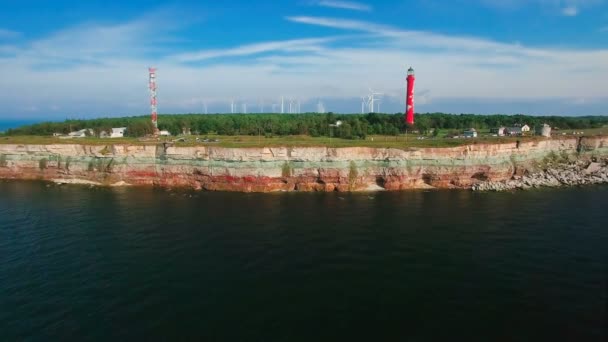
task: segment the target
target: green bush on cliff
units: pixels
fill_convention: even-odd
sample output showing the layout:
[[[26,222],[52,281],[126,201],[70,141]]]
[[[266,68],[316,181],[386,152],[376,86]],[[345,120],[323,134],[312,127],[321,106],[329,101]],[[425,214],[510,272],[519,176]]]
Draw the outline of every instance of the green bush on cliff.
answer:
[[[416,130],[425,135],[433,127],[437,135],[448,130],[454,130],[458,135],[464,129],[472,128],[485,129],[511,125],[517,123],[526,123],[532,127],[545,123],[563,130],[568,129],[599,128],[608,123],[608,116],[565,117],[561,116],[492,115],[429,113],[417,115],[415,127],[406,127],[403,117],[403,113],[387,114],[372,113],[366,114],[336,114],[332,113],[322,114],[311,113],[301,114],[282,114],[260,113],[258,114],[213,114],[205,115],[195,114],[159,115],[159,129],[167,130],[174,135],[181,134],[183,128],[189,128],[194,132],[204,134],[267,136],[265,137],[296,135],[321,136],[330,136],[330,129],[333,137],[348,139],[364,139],[368,135],[395,135],[406,130]],[[90,128],[98,133],[111,127],[127,127],[127,136],[138,137],[155,132],[148,115],[134,117],[106,118],[87,120],[67,120],[63,122],[46,122],[7,130],[7,136],[22,135],[49,136],[55,133],[68,133],[75,130]],[[334,129],[331,125],[338,120],[342,121],[342,125]]]
[[[352,161],[350,162],[349,171],[349,176],[348,174],[349,182],[349,186],[350,190],[353,190],[355,187],[357,182],[358,174],[358,170],[356,165],[354,161]]]
[[[48,166],[48,160],[45,158],[44,158],[39,161],[39,169],[41,170],[45,170]]]
[[[99,153],[105,156],[106,155],[111,153],[111,151],[108,147],[107,144],[103,149],[99,151]]]
[[[292,169],[289,163],[287,161],[283,164],[282,169],[282,177],[284,178],[288,178],[292,176]]]

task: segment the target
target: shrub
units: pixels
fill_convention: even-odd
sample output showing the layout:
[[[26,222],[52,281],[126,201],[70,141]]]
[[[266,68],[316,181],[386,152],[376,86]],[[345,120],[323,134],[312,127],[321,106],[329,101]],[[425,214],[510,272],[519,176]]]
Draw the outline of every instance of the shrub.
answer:
[[[111,153],[111,151],[108,147],[107,144],[99,153],[105,156],[106,155]]]
[[[289,163],[287,161],[283,164],[282,169],[282,177],[287,178],[292,176],[292,169]]]
[[[352,161],[350,162],[349,171],[349,176],[348,174],[349,182],[349,186],[351,190],[353,190],[357,182],[358,174],[358,170],[356,165],[354,161]]]
[[[2,154],[0,154],[0,167],[6,167],[8,164],[6,155]]]
[[[41,170],[45,170],[47,168],[48,164],[48,160],[45,158],[44,158],[39,161],[39,169]]]

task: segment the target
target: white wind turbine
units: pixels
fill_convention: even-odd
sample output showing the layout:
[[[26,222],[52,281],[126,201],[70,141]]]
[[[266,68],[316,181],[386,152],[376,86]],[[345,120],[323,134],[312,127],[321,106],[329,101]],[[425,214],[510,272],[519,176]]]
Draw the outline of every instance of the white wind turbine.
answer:
[[[321,113],[322,114],[326,112],[326,110],[324,104],[320,99],[317,104],[317,113]]]
[[[369,112],[375,112],[375,105],[376,101],[380,101],[381,99],[382,98],[376,96],[381,96],[384,94],[377,92],[373,91],[370,87],[369,90],[370,92],[368,97],[369,105]]]
[[[298,100],[297,102],[294,98],[290,98],[288,99],[289,105],[289,113],[292,114],[296,113],[298,109]]]
[[[361,97],[361,114],[365,114],[365,107],[369,105],[369,99],[365,97]]]

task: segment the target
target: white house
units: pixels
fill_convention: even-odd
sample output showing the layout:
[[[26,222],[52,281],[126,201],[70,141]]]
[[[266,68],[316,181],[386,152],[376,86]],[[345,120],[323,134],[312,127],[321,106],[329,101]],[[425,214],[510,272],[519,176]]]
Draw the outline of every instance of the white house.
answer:
[[[536,130],[537,130],[536,134],[546,137],[551,137],[551,126],[548,125],[548,124],[544,124],[540,126],[537,126]]]
[[[160,136],[171,136],[171,133],[169,131],[165,130],[161,130],[159,133]]]
[[[490,129],[490,133],[496,134],[498,136],[504,136],[505,134],[505,129],[507,128],[502,126],[498,128],[492,128]]]
[[[505,132],[505,135],[512,136],[519,136],[523,135],[522,127],[518,126],[513,126],[515,127],[507,127],[504,132]]]
[[[469,130],[465,130],[463,133],[463,135],[467,138],[477,138],[478,134],[478,133],[475,128],[470,128]]]
[[[87,130],[89,134],[91,137],[94,133],[92,129],[80,129],[82,130],[70,132],[68,135],[69,138],[85,138],[87,135]]]
[[[120,138],[124,137],[124,134],[126,130],[126,127],[121,127],[119,128],[112,128],[111,131],[110,138]]]
[[[530,132],[530,128],[527,124],[523,124],[525,125],[521,126],[521,131],[524,132]]]

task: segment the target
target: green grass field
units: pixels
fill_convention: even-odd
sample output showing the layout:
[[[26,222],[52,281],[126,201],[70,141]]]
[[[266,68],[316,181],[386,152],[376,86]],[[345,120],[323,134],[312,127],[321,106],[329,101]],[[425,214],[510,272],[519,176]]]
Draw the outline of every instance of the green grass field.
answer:
[[[415,134],[395,136],[369,136],[364,140],[355,140],[324,137],[296,136],[286,136],[267,138],[263,136],[224,136],[214,135],[200,136],[201,141],[204,137],[218,140],[218,142],[208,142],[196,141],[197,136],[191,136],[183,137],[186,141],[173,141],[181,137],[164,137],[157,140],[145,141],[135,138],[103,139],[90,137],[78,139],[61,139],[54,137],[32,136],[0,136],[0,144],[72,144],[95,145],[114,145],[121,144],[144,145],[152,145],[161,142],[171,142],[178,146],[203,146],[240,147],[276,147],[280,146],[307,147],[325,146],[336,147],[362,147],[395,148],[449,147],[461,146],[469,144],[498,143],[509,143],[517,140],[527,141],[543,139],[539,137],[500,137],[482,136],[478,138],[459,139],[426,137],[422,140]]]
[[[280,146],[307,147],[325,146],[336,147],[362,147],[395,148],[401,149],[410,148],[451,147],[472,144],[497,143],[497,144],[514,142],[518,140],[523,141],[541,140],[545,138],[535,136],[513,137],[493,137],[488,130],[479,130],[479,138],[463,138],[455,139],[442,137],[449,131],[440,131],[439,137],[425,136],[422,140],[420,135],[413,134],[394,136],[369,136],[364,140],[357,140],[323,137],[299,136],[280,136],[272,137],[241,135],[233,136],[209,135],[177,137],[162,137],[157,140],[146,140],[135,138],[104,139],[92,137],[77,139],[61,139],[57,137],[45,136],[10,136],[0,135],[0,144],[68,144],[101,145],[131,144],[136,145],[152,145],[161,142],[170,142],[178,146],[203,146],[240,147],[276,147]],[[608,127],[592,129],[582,129],[577,132],[584,132],[584,136],[601,135],[608,135]],[[554,131],[554,137],[559,138],[572,136],[573,130]],[[219,140],[217,142],[201,142],[206,137]],[[182,137],[186,141],[174,141]],[[201,141],[196,141],[197,136]]]

